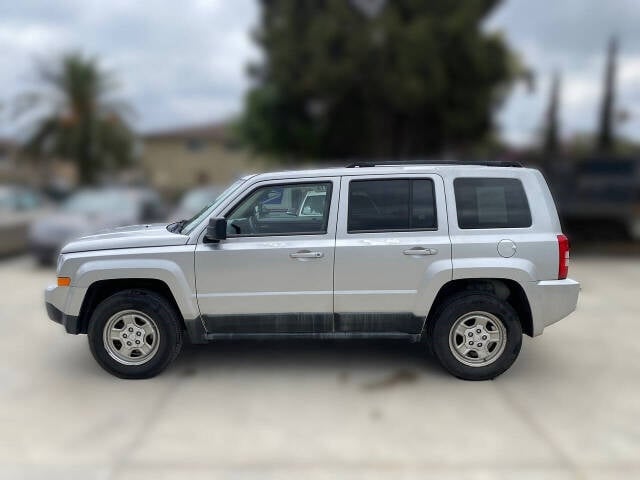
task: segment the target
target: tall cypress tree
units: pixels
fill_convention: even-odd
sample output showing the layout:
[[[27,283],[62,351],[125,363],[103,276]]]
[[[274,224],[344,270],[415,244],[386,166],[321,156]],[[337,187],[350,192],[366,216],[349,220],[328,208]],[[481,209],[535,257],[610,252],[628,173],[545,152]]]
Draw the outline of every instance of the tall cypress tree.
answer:
[[[561,76],[559,72],[555,72],[552,79],[548,108],[546,114],[546,121],[544,131],[544,152],[547,157],[557,155],[559,147],[559,108],[561,81]]]
[[[610,39],[607,52],[607,60],[604,79],[604,91],[601,105],[599,130],[597,140],[597,150],[601,153],[611,153],[613,149],[614,137],[614,119],[615,97],[616,59],[617,54],[618,44],[617,38],[615,36]]]

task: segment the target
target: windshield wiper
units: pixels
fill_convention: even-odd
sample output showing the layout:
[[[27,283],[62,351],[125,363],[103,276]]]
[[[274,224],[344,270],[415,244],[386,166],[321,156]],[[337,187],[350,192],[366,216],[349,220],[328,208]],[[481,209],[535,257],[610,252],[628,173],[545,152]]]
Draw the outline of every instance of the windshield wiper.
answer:
[[[178,221],[168,225],[166,229],[172,233],[181,233],[181,232],[188,220],[184,219],[179,221]]]

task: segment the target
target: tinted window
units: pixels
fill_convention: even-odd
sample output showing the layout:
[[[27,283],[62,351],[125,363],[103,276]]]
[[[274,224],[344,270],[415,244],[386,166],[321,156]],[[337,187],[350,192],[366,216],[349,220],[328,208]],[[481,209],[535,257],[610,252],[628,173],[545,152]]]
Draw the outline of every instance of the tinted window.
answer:
[[[394,179],[392,180],[371,180],[351,181],[349,190],[348,232],[397,231],[433,229],[437,227],[434,190],[433,182],[428,179]]]
[[[415,229],[429,229],[436,228],[437,224],[437,218],[435,204],[434,186],[432,180],[412,180],[411,185],[412,199],[411,203],[412,209],[412,214],[410,228]]]
[[[239,203],[227,217],[228,231],[228,236],[257,236],[280,235],[309,234],[326,234],[331,192],[331,182],[281,185],[272,185],[256,189]]]
[[[530,227],[532,223],[530,210],[522,184],[518,179],[506,178],[459,178],[454,180],[454,186],[457,210],[458,224],[461,229],[512,228],[521,228]]]

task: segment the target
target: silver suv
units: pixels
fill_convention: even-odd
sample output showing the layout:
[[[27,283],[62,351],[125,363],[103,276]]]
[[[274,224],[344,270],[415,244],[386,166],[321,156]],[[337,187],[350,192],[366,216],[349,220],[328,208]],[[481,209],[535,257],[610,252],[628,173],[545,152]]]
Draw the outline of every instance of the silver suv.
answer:
[[[533,337],[575,310],[580,284],[568,278],[569,240],[562,234],[553,199],[540,172],[510,163],[450,164],[443,162],[389,164],[361,163],[344,168],[268,173],[243,177],[191,219],[168,225],[149,225],[121,228],[75,240],[64,247],[57,263],[58,283],[45,291],[48,316],[73,334],[87,333],[92,354],[106,371],[123,378],[148,378],[164,370],[180,351],[185,333],[193,344],[230,339],[304,338],[335,339],[366,338],[391,338],[422,342],[444,368],[457,377],[472,380],[494,379],[510,367],[520,351],[523,333]]]

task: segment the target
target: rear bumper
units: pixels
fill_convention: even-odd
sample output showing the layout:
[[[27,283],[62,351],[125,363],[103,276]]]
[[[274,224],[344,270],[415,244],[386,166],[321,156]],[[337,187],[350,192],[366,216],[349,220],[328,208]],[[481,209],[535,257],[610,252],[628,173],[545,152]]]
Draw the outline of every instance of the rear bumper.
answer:
[[[576,309],[580,288],[580,283],[571,279],[564,280],[555,280],[535,282],[529,285],[527,294],[529,296],[533,322],[533,336],[540,335],[546,327],[566,317]]]

